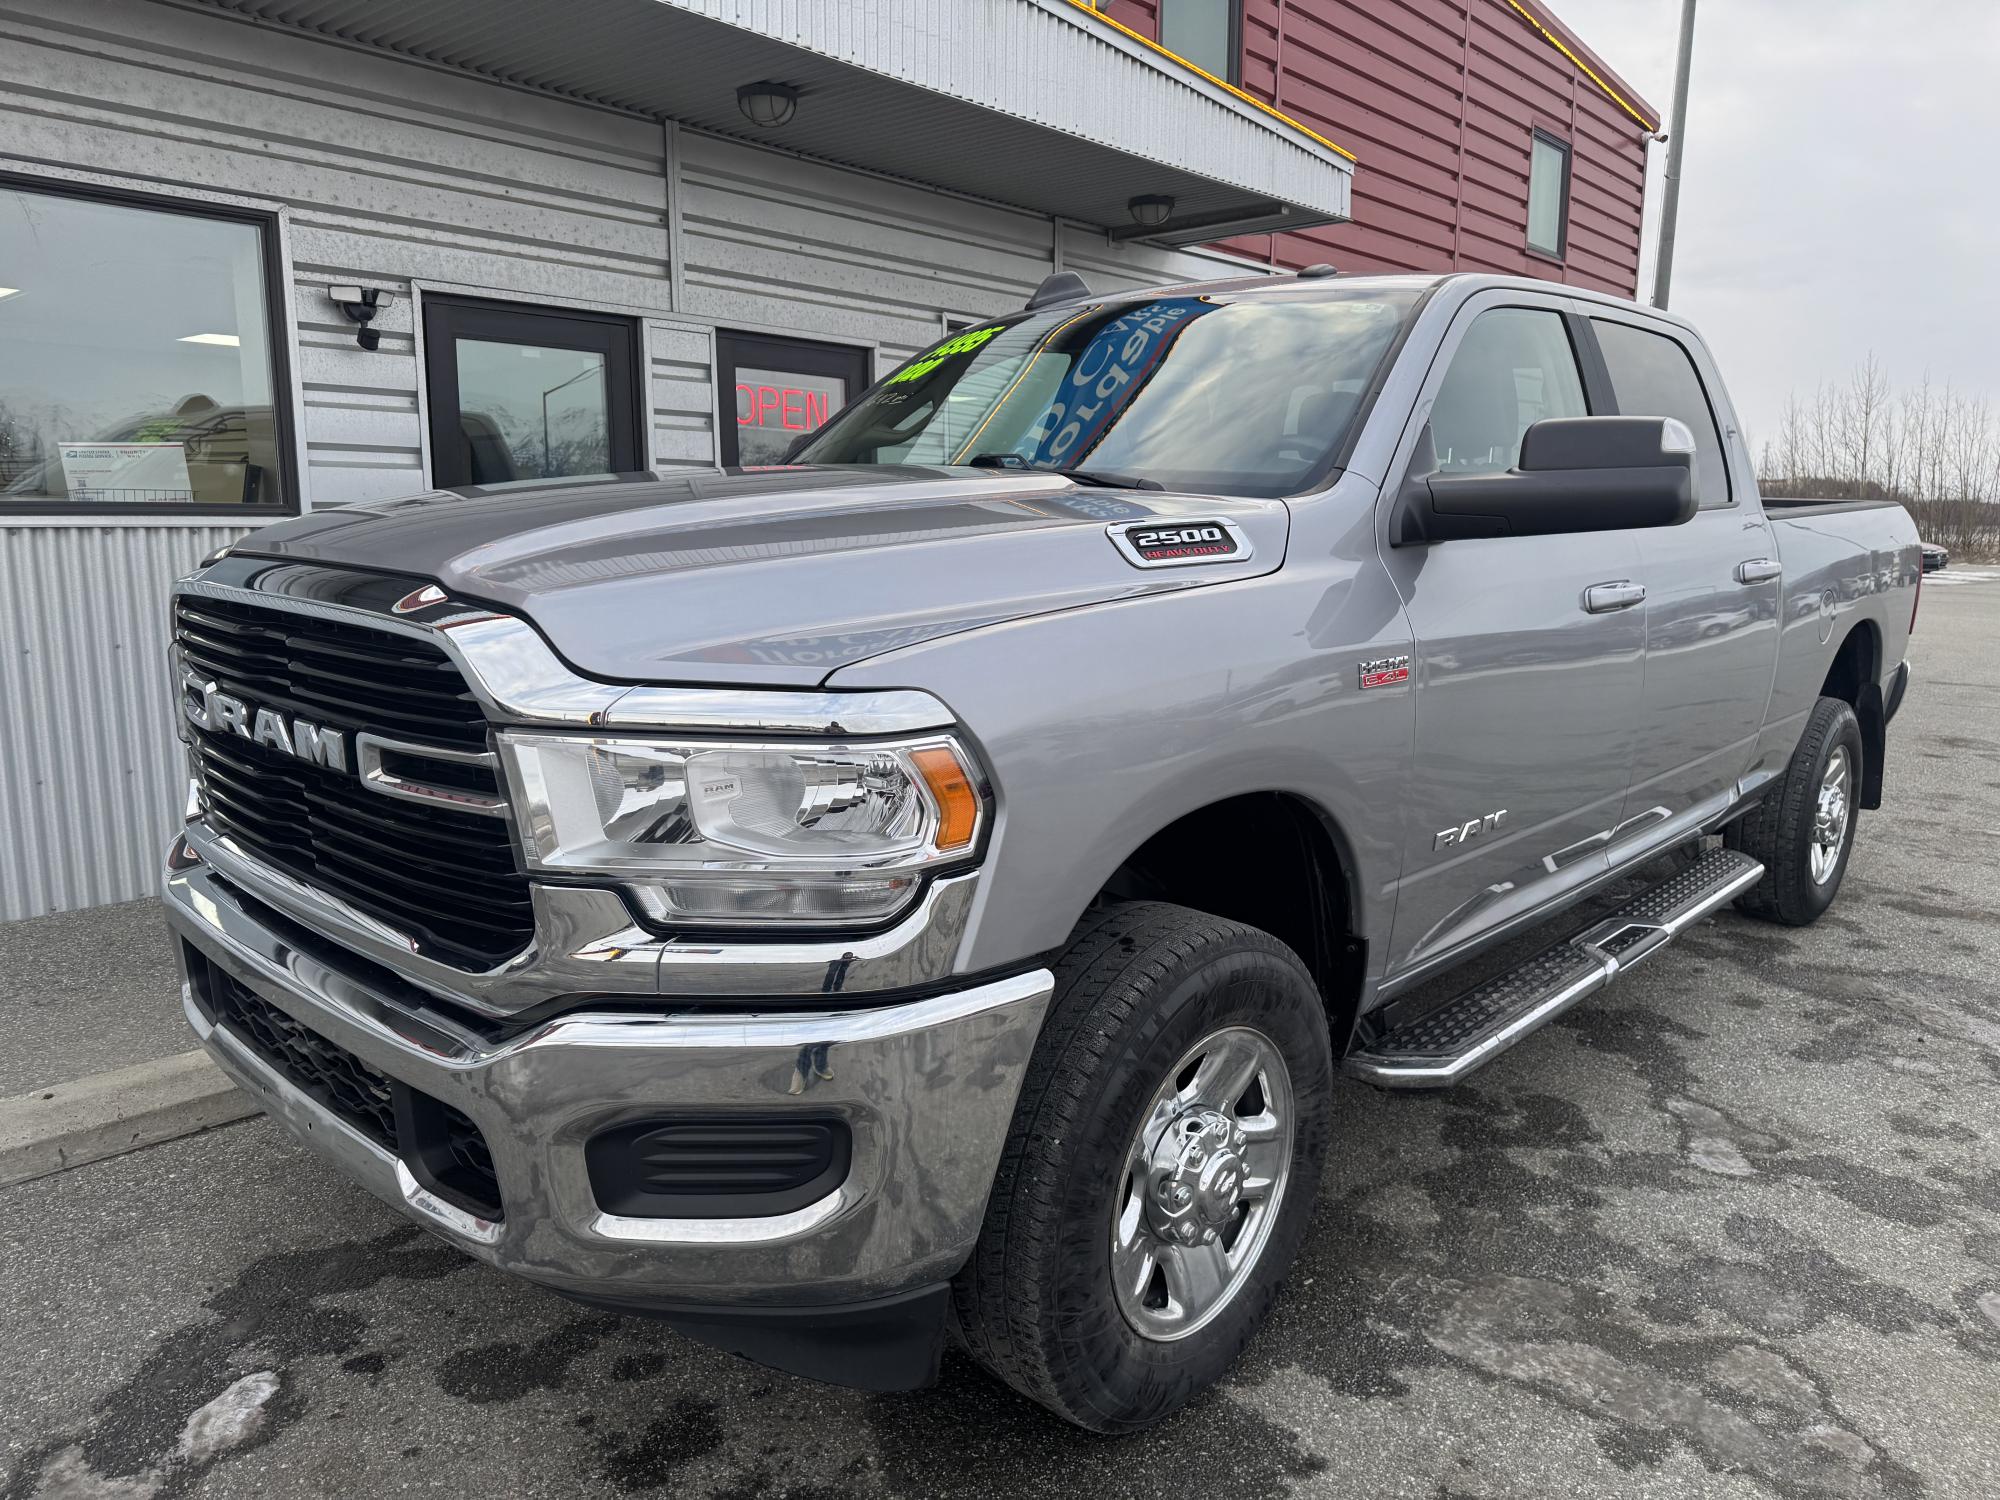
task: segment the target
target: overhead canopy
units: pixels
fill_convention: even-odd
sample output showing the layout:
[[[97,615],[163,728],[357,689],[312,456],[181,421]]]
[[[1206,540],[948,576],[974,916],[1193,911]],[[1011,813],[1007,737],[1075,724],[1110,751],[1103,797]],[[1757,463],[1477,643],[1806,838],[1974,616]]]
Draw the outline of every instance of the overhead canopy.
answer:
[[[1194,243],[1237,233],[1325,223],[1348,218],[1353,160],[1311,132],[1108,24],[1074,0],[424,0],[420,5],[363,0],[206,0],[220,9],[619,109],[635,112],[1162,243]],[[796,115],[786,125],[758,130],[739,110],[737,86],[767,79],[801,89]],[[1136,226],[1128,206],[1136,195],[1173,199],[1165,224]]]

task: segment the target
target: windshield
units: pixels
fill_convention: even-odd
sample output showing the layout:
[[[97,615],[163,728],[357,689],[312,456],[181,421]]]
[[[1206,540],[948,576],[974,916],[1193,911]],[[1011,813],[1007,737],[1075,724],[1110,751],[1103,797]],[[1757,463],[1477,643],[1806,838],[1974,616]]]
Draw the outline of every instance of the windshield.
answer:
[[[1122,481],[1148,481],[1176,490],[1272,497],[1298,491],[1341,444],[1378,367],[1419,294],[1413,290],[1356,289],[1345,295],[1329,288],[1308,299],[1177,296],[1107,303],[993,320],[954,335],[898,369],[791,455],[792,463],[954,465],[1080,470]]]

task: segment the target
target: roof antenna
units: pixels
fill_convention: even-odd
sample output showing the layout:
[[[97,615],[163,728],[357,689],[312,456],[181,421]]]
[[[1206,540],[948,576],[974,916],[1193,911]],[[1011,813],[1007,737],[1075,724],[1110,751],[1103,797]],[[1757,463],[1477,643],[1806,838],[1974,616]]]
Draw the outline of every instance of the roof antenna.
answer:
[[[1091,290],[1081,277],[1074,272],[1056,271],[1041,282],[1025,305],[1025,311],[1034,311],[1046,306],[1091,295]]]
[[[1332,277],[1339,275],[1337,267],[1330,263],[1314,263],[1295,272],[1297,279],[1318,279]]]

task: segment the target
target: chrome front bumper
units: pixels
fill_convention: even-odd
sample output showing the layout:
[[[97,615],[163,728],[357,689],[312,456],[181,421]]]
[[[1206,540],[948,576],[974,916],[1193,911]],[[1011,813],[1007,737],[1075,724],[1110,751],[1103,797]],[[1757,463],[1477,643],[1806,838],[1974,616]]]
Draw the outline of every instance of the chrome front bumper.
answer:
[[[387,1076],[459,1109],[482,1131],[493,1158],[505,1216],[486,1221],[424,1189],[406,1163],[297,1086],[229,1028],[211,1024],[184,985],[187,1016],[209,1054],[291,1132],[405,1214],[492,1265],[579,1297],[638,1307],[704,1305],[775,1308],[863,1302],[950,1277],[970,1252],[1053,981],[1046,969],[918,1001],[866,1009],[816,1011],[800,1000],[768,1013],[671,1015],[581,1010],[500,1042],[385,993],[364,962],[345,969],[327,946],[304,952],[180,839],[169,858],[165,898],[171,926],[212,963],[306,1027]],[[853,1137],[848,1177],[818,1201],[775,1217],[656,1219],[609,1215],[592,1198],[584,1142],[609,1126],[659,1116],[752,1112],[763,1119],[792,1109],[845,1119]],[[686,997],[660,997],[662,1012]]]

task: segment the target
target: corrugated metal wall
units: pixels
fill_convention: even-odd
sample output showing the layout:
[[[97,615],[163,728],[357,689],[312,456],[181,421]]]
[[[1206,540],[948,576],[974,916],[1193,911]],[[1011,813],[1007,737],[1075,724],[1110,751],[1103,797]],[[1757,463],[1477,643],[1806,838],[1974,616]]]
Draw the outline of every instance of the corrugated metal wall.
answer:
[[[0,921],[143,896],[156,888],[156,869],[185,793],[166,663],[165,601],[170,583],[214,549],[243,534],[237,526],[58,526],[0,529],[0,855]]]
[[[684,131],[675,154],[658,122],[507,87],[379,53],[149,0],[72,0],[57,12],[28,0],[0,0],[0,166],[280,204],[288,238],[307,502],[316,507],[389,497],[422,488],[421,371],[412,290],[443,290],[629,314],[643,319],[655,465],[714,463],[713,328],[718,325],[873,345],[884,368],[935,338],[947,317],[969,318],[1018,304],[1053,264],[1058,230],[1046,220]],[[0,920],[145,896],[179,797],[180,770],[163,667],[167,586],[236,530],[163,519],[159,526],[0,525]],[[1102,287],[1220,274],[1214,255],[1108,244],[1103,235],[1061,230],[1063,258]],[[333,282],[357,282],[393,292],[378,352],[362,351],[323,292]]]
[[[1244,0],[1242,87],[1357,152],[1365,166],[1355,185],[1351,221],[1277,236],[1260,235],[1227,242],[1237,252],[1291,267],[1329,260],[1347,270],[1486,271],[1537,276],[1632,296],[1637,282],[1648,131],[1506,0]],[[1525,248],[1531,131],[1538,125],[1573,143],[1568,252],[1562,263],[1533,255]],[[1157,37],[1159,0],[1115,0],[1099,8],[1145,35]],[[1572,38],[1564,44],[1632,104],[1645,106]],[[1561,37],[1560,23],[1539,8],[1536,17]]]
[[[1631,296],[1638,278],[1647,132],[1506,0],[1250,0],[1245,14],[1245,86],[1360,152],[1369,170],[1355,196],[1352,222],[1273,237],[1270,252],[1281,265],[1330,260],[1347,269],[1475,270],[1536,276]],[[1572,180],[1567,256],[1561,263],[1535,255],[1526,246],[1530,143],[1536,126],[1572,143]]]

